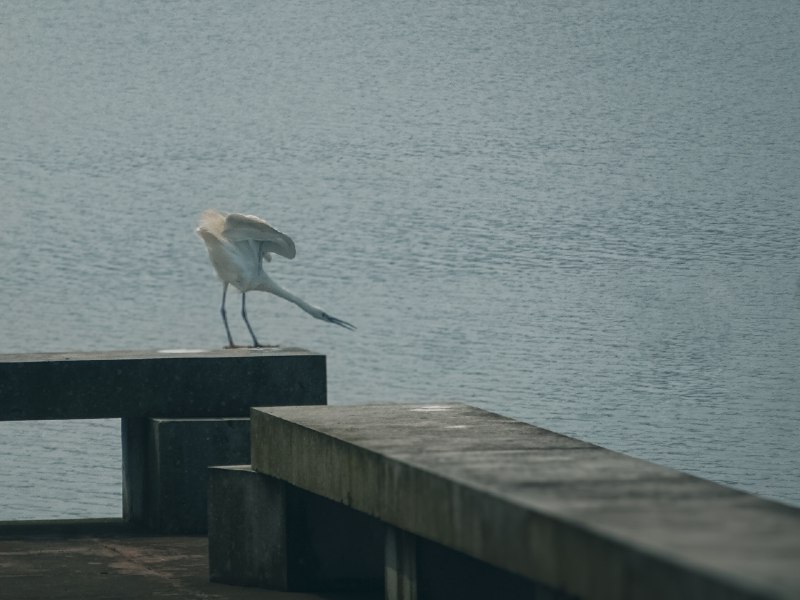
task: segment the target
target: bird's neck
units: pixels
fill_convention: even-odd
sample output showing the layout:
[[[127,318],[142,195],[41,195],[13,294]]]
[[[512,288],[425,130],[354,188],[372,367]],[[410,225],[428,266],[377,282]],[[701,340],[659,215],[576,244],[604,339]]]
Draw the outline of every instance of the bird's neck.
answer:
[[[293,303],[309,314],[316,317],[320,309],[308,303],[288,290],[279,285],[266,274],[262,273],[257,284],[254,289],[270,293],[280,297]]]

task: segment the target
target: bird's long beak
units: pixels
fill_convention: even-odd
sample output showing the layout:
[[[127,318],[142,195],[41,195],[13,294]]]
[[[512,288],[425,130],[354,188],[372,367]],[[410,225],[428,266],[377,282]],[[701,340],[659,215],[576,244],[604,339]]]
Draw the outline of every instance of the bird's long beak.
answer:
[[[356,327],[350,323],[331,316],[326,314],[325,320],[329,322],[343,327],[351,331],[356,330]]]

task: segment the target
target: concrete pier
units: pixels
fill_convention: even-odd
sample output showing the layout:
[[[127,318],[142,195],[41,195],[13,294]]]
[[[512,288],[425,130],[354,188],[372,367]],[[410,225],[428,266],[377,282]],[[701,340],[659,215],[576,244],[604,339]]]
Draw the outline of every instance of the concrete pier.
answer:
[[[800,511],[550,431],[461,404],[325,406],[325,358],[305,350],[51,355],[0,357],[0,420],[120,417],[122,421],[124,520],[0,523],[0,598],[120,598],[167,597],[221,599],[382,598],[389,600],[479,599],[501,597],[505,600],[771,600],[800,598]],[[184,534],[207,530],[209,537]]]

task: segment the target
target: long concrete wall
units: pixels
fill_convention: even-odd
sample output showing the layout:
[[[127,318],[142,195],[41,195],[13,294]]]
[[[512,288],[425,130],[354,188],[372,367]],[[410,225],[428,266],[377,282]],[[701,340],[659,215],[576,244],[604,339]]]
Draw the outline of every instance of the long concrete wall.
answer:
[[[474,593],[485,578],[477,577],[456,594],[452,579],[442,583],[445,563],[462,565],[455,581],[469,580],[477,571],[474,559],[543,585],[554,593],[546,598],[743,600],[800,598],[800,509],[796,509],[470,406],[457,404],[425,405],[384,404],[380,405],[253,408],[251,423],[252,471],[284,485],[291,485],[379,520],[401,532],[386,543],[395,559],[386,572],[413,582],[421,598],[480,598],[488,595]],[[297,528],[285,536],[309,537],[308,531]],[[428,584],[439,584],[442,594],[424,592]],[[544,595],[523,588],[518,598]],[[452,550],[473,560],[456,560],[445,551]],[[387,597],[416,598],[405,593],[387,593]]]

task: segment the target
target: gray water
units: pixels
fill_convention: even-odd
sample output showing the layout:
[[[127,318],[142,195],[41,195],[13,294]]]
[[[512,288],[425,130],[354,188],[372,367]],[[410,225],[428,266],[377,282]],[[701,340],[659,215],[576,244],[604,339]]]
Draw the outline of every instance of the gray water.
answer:
[[[250,294],[248,312],[262,342],[304,346],[328,355],[329,401],[336,404],[378,401],[463,401],[782,501],[800,505],[800,234],[800,3],[792,1],[622,2],[158,2],[0,3],[0,352],[221,347],[226,341],[218,313],[221,290],[193,227],[205,207],[260,215],[296,240],[297,259],[272,261],[274,279],[358,328],[355,334],[323,323],[278,298]],[[120,514],[119,426],[117,421],[8,423],[0,426],[0,519]],[[236,318],[233,337],[244,344],[248,333]]]

